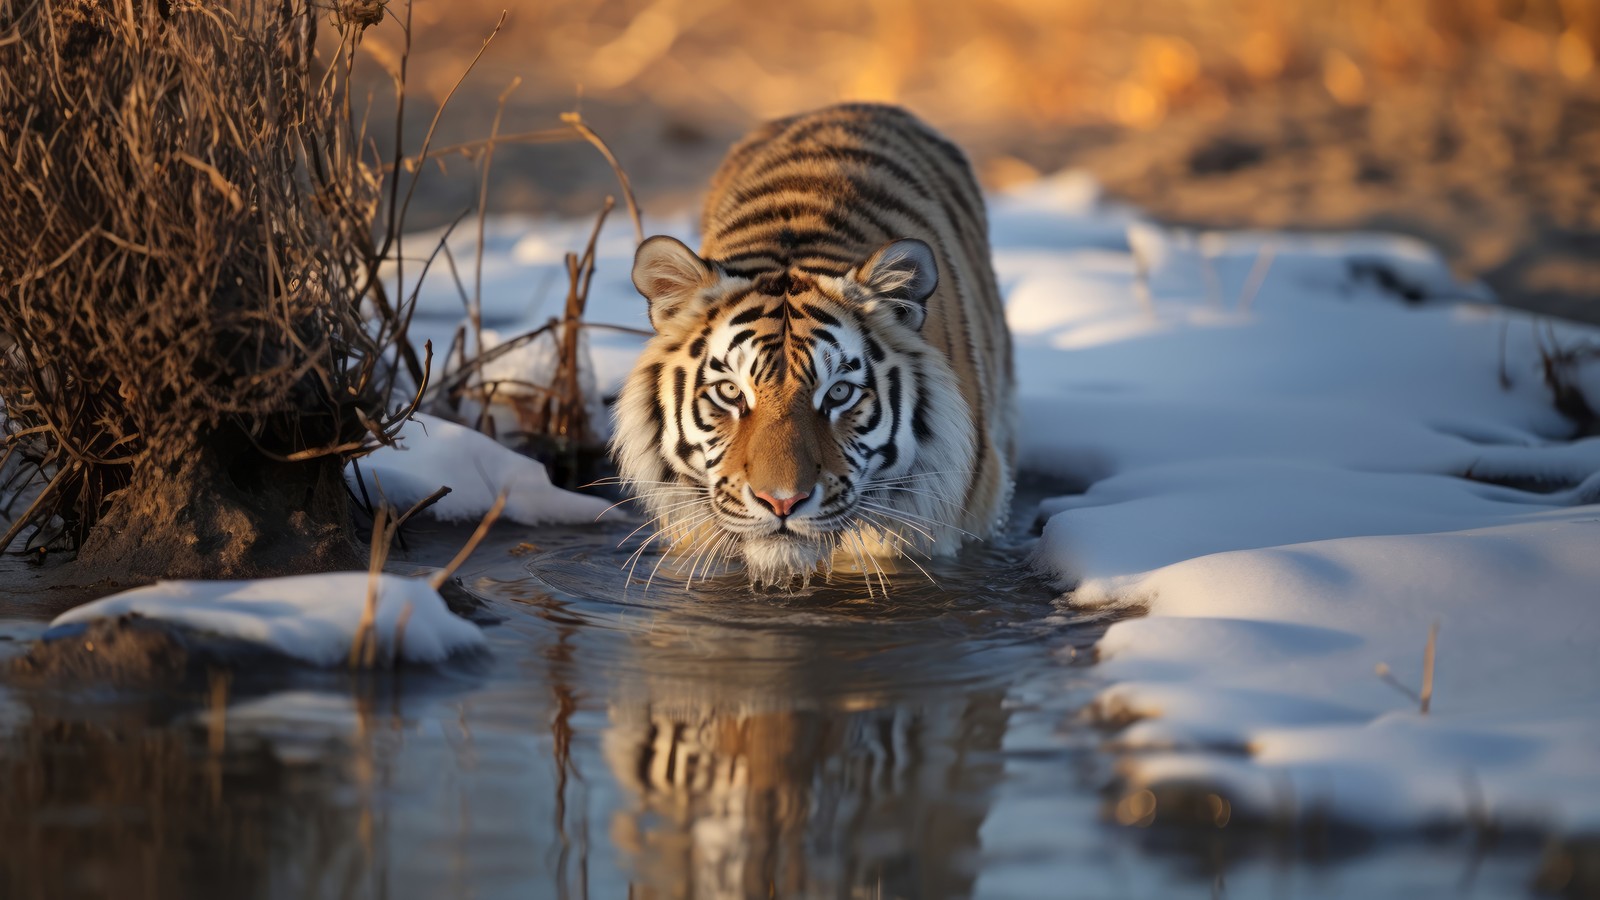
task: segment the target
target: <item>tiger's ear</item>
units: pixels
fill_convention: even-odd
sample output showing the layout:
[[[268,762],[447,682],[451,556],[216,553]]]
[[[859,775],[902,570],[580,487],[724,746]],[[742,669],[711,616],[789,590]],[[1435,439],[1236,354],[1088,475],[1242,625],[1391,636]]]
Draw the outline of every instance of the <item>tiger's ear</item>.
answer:
[[[865,305],[869,311],[881,303],[891,305],[906,324],[915,329],[921,329],[926,317],[926,302],[938,285],[938,266],[932,250],[925,242],[915,239],[902,239],[884,245],[848,274],[847,278],[856,282],[872,294],[874,298]]]
[[[659,235],[650,238],[640,245],[636,253],[631,277],[636,288],[649,302],[649,314],[652,325],[658,330],[692,300],[697,291],[715,282],[717,273],[712,266],[675,238]]]

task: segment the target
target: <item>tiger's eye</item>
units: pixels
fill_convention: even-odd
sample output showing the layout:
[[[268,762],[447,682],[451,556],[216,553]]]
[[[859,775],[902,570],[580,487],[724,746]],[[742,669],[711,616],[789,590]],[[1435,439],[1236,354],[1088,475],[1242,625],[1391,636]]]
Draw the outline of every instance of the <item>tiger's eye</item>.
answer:
[[[856,394],[856,386],[847,382],[839,382],[832,386],[825,395],[823,404],[824,410],[838,409],[848,403]]]
[[[736,383],[729,381],[718,382],[715,388],[718,397],[727,404],[736,404],[741,400],[743,395],[741,389]]]

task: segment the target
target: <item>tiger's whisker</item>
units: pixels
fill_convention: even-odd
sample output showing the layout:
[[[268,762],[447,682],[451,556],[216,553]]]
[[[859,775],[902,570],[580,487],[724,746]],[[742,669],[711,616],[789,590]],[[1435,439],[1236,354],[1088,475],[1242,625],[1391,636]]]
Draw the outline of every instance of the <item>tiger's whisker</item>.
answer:
[[[709,504],[709,500],[705,498],[695,498],[695,499],[675,504],[652,516],[619,541],[617,545],[619,548],[641,530],[653,524],[659,524],[663,527],[670,527],[667,514],[673,510],[704,502]]]
[[[631,578],[633,569],[641,555],[653,541],[675,528],[690,527],[697,527],[709,519],[712,515],[708,513],[696,518],[691,519],[686,523],[675,523],[671,525],[663,525],[646,538],[625,562],[629,567],[629,577]],[[670,545],[664,552],[670,552]],[[678,542],[674,540],[673,545]]]
[[[942,522],[922,516],[863,500],[863,505],[888,514],[925,523],[931,527],[948,527],[970,538],[978,539],[977,535],[959,528],[947,522]]]
[[[899,510],[862,501],[860,506],[874,511],[890,520],[913,530],[920,534],[930,542],[936,542],[936,538],[930,531],[918,524],[912,520],[931,521],[905,513]]]
[[[689,570],[685,582],[685,588],[692,586],[696,572],[700,567],[701,563],[705,561],[710,551],[728,539],[729,534],[712,531],[705,540],[700,543],[690,560]]]
[[[899,541],[905,550],[923,552],[913,542],[892,530],[885,528],[880,524],[882,531],[886,536]],[[937,588],[942,588],[941,584],[919,563],[908,552],[904,552],[901,556],[916,568]],[[871,521],[877,523],[877,519],[870,514],[864,514]],[[924,553],[930,560],[931,555]]]

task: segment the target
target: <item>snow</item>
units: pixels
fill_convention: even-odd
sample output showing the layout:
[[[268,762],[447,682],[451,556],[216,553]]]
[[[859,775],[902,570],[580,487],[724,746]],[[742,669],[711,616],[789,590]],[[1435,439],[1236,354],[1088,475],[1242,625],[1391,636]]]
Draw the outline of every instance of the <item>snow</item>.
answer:
[[[508,449],[481,432],[431,416],[419,413],[399,431],[397,447],[382,447],[357,463],[374,503],[380,495],[401,512],[445,485],[452,491],[427,509],[426,513],[444,521],[477,521],[489,510],[501,490],[508,492],[503,517],[525,525],[592,522],[611,505],[602,499],[553,487],[542,463]],[[354,467],[346,469],[346,479],[359,494]]]
[[[1238,811],[1269,817],[1325,815],[1376,828],[1408,828],[1469,820],[1593,832],[1600,822],[1600,553],[1600,439],[1574,439],[1541,377],[1540,347],[1592,344],[1596,332],[1486,305],[1482,286],[1457,283],[1434,253],[1412,240],[1376,235],[1309,236],[1169,231],[1082,195],[1057,207],[1054,227],[1036,195],[995,203],[997,257],[1019,353],[1024,467],[1051,473],[1086,490],[1045,502],[1037,564],[1060,577],[1072,607],[1125,606],[1148,614],[1115,623],[1100,644],[1098,674],[1109,683],[1094,704],[1107,721],[1130,723],[1111,736],[1129,790],[1187,787],[1225,793]],[[1415,690],[1430,625],[1440,626],[1431,712],[1376,675],[1380,662]],[[1120,247],[1092,225],[1110,219],[1126,226]],[[1596,404],[1594,366],[1576,376]]]
[[[1271,814],[1288,784],[1302,812],[1309,808],[1379,826],[1412,827],[1487,815],[1502,826],[1560,825],[1576,831],[1600,828],[1600,697],[1600,670],[1593,649],[1600,640],[1594,549],[1600,539],[1600,519],[1591,508],[1524,524],[1400,537],[1363,537],[1198,557],[1160,569],[1126,591],[1151,597],[1159,614],[1114,625],[1101,644],[1103,674],[1117,682],[1098,701],[1108,710],[1153,716],[1122,731],[1119,746],[1148,752],[1136,757],[1135,780],[1147,784],[1218,783],[1240,803]],[[1420,715],[1414,702],[1374,676],[1374,665],[1386,661],[1403,684],[1418,686],[1426,631],[1441,622],[1431,713]]]
[[[70,610],[52,621],[51,628],[132,614],[165,621],[203,633],[257,645],[314,666],[328,667],[344,665],[363,617],[372,583],[367,572],[345,572],[248,581],[166,581],[112,595]],[[391,659],[401,616],[407,618],[399,648],[404,662],[435,664],[457,654],[484,650],[488,644],[478,626],[451,613],[437,592],[424,580],[385,574],[377,577],[377,608],[373,619],[379,659]]]

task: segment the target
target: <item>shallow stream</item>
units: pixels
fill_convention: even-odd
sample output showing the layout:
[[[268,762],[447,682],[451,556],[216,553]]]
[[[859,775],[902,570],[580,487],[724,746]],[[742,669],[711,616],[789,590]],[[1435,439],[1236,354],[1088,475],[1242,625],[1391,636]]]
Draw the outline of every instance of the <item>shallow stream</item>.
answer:
[[[792,593],[754,592],[736,576],[692,584],[647,553],[630,580],[628,524],[532,531],[501,528],[460,579],[489,635],[492,654],[438,671],[364,676],[283,668],[242,673],[192,693],[0,688],[0,897],[458,898],[539,897],[1488,897],[1526,894],[1539,862],[1538,846],[1488,844],[1471,836],[1376,841],[1244,829],[1144,829],[1117,824],[1102,791],[1114,761],[1099,749],[1104,736],[1078,714],[1097,686],[1091,650],[1106,621],[1075,613],[1029,567],[1027,534],[891,578],[886,595],[859,577]],[[0,618],[0,658],[45,628],[40,618]]]

